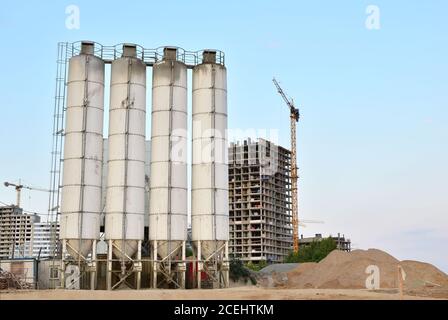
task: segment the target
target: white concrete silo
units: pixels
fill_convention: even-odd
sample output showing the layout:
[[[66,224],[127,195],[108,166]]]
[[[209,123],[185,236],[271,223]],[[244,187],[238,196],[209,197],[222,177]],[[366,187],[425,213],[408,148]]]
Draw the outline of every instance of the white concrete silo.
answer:
[[[69,255],[80,264],[88,262],[88,255],[92,253],[94,261],[96,241],[99,237],[101,205],[101,186],[104,100],[104,81],[105,65],[102,60],[94,55],[94,42],[82,42],[80,54],[70,58],[69,63],[67,86],[67,99],[62,186],[61,211],[61,231],[60,236],[63,246],[63,260],[69,261]],[[64,272],[61,280],[64,282]]]
[[[103,141],[103,158],[102,181],[102,205],[101,205],[103,212],[102,211],[101,227],[104,227],[104,214],[106,203],[107,185],[108,153],[108,140],[106,137]],[[146,148],[145,153],[145,216],[144,214],[145,222],[145,228],[147,228],[149,224],[148,222],[149,218],[148,214],[146,214],[149,210],[149,191],[150,153],[151,143],[148,139],[145,143]]]
[[[202,63],[193,68],[193,93],[192,116],[193,120],[192,135],[192,201],[191,206],[192,239],[198,261],[197,279],[199,288],[201,284],[201,272],[212,269],[219,273],[214,276],[223,280],[218,285],[228,286],[228,241],[229,237],[228,198],[227,133],[227,77],[225,65],[216,62],[216,51],[203,51]]]
[[[137,57],[137,46],[129,44],[123,45],[122,57],[113,61],[111,68],[111,76],[108,147],[109,151],[108,157],[105,234],[109,249],[108,256],[108,289],[112,289],[112,260],[119,261],[121,265],[120,279],[123,280],[133,272],[137,272],[137,288],[140,284],[141,261],[141,242],[144,238],[145,192],[145,160],[146,66],[144,62]]]
[[[151,254],[154,264],[152,282],[154,288],[158,282],[157,278],[159,269],[165,270],[161,275],[170,283],[174,283],[181,287],[185,287],[185,242],[187,238],[187,220],[188,208],[187,193],[188,189],[187,182],[187,67],[183,62],[177,61],[178,49],[167,47],[163,49],[163,59],[153,65],[151,145],[150,196],[149,229],[149,238],[151,245]]]

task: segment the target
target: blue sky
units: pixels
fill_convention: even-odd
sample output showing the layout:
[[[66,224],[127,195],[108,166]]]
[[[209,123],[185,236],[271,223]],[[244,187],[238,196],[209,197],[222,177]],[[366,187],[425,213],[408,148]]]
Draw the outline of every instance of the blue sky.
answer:
[[[234,1],[218,2],[177,0],[167,4],[161,1],[84,1],[2,2],[0,14],[0,34],[2,41],[0,60],[1,125],[0,130],[0,179],[23,182],[48,188],[56,53],[58,41],[93,40],[106,45],[130,41],[149,48],[173,44],[189,50],[216,48],[225,51],[228,71],[229,129],[277,129],[280,144],[289,147],[288,112],[270,80],[275,75],[286,91],[301,107],[302,118],[298,128],[300,179],[300,216],[305,219],[324,220],[325,224],[310,224],[301,230],[305,235],[342,233],[351,238],[356,248],[381,248],[402,259],[417,259],[433,263],[448,272],[448,147],[448,62],[447,23],[448,3],[444,1],[356,1]],[[43,212],[47,209],[47,194],[23,191],[23,205],[27,210]],[[73,4],[80,8],[80,30],[66,29],[66,7]],[[365,27],[367,6],[372,4],[380,9],[380,30],[370,30]],[[0,201],[11,203],[16,200],[13,189],[0,187]]]

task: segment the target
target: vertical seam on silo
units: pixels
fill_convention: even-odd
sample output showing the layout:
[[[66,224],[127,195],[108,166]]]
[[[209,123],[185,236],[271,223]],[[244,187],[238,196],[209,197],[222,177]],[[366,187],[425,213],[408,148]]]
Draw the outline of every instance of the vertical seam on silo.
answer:
[[[168,193],[167,228],[168,251],[168,255],[171,251],[171,224],[172,204],[171,206],[172,196],[171,194],[172,190],[172,157],[171,159],[172,153],[172,143],[171,138],[172,140],[173,114],[173,106],[174,100],[173,96],[174,92],[174,61],[171,61],[170,66],[170,79],[169,102],[169,122],[168,135],[169,142],[168,140],[169,145],[168,152]],[[168,259],[171,260],[171,258]]]
[[[124,174],[123,197],[123,202],[122,225],[122,247],[123,253],[126,252],[126,242],[127,220],[127,207],[128,179],[128,174],[129,142],[129,129],[130,107],[131,105],[130,96],[131,76],[132,72],[132,59],[128,59],[127,78],[127,90],[126,94],[125,115],[125,137],[124,168]],[[121,254],[122,262],[124,259],[124,254]]]
[[[217,194],[216,185],[216,151],[215,149],[216,145],[216,124],[215,126],[216,118],[215,120],[216,112],[216,74],[215,65],[211,64],[211,81],[212,79],[211,87],[212,91],[211,98],[212,102],[211,111],[211,121],[212,119],[211,128],[212,128],[211,133],[212,134],[211,139],[213,153],[211,167],[211,178],[212,194],[213,226],[212,234],[215,246],[216,248],[216,242],[217,238],[216,231],[217,226],[216,223],[216,198]]]
[[[86,55],[85,68],[84,90],[83,105],[82,136],[81,171],[80,194],[80,206],[78,214],[78,239],[79,243],[78,250],[82,249],[82,236],[83,224],[84,204],[85,182],[85,169],[86,151],[87,117],[88,95],[88,81],[89,75],[88,71],[89,65],[89,56]],[[78,265],[80,262],[80,253],[78,253]]]

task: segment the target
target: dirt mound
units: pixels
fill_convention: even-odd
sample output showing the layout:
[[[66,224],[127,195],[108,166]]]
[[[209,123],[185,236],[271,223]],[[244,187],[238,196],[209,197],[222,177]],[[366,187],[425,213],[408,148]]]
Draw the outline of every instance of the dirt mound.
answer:
[[[370,249],[366,251],[360,250],[356,250],[350,253],[339,251],[334,251],[318,264],[303,264],[288,274],[288,282],[285,287],[292,288],[307,288],[338,289],[361,289],[366,287],[365,283],[368,276],[365,269],[373,264],[380,269],[380,287],[385,288],[392,288],[397,287],[396,282],[396,277],[398,260],[386,253],[375,249]]]
[[[368,250],[355,250],[349,253],[335,250],[319,263],[303,263],[293,270],[283,273],[272,273],[270,277],[264,277],[264,281],[260,281],[260,285],[270,287],[296,288],[303,289],[311,288],[318,289],[366,289],[366,281],[370,274],[369,268],[378,268],[380,277],[380,289],[393,289],[398,288],[399,284],[398,277],[398,265],[401,265],[406,274],[406,278],[404,284],[405,290],[410,291],[408,292],[434,288],[440,290],[446,290],[448,287],[448,276],[437,268],[429,264],[415,261],[400,261],[387,253],[376,249],[370,249]]]
[[[434,266],[430,264],[422,262],[407,260],[399,262],[406,274],[406,279],[405,284],[408,289],[418,288],[423,286],[427,287],[448,288],[448,276],[440,270]]]

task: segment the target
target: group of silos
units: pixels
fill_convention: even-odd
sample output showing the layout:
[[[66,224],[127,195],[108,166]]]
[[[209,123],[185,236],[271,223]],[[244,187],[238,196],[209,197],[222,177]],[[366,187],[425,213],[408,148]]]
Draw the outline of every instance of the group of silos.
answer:
[[[91,289],[96,287],[100,262],[105,264],[107,289],[113,289],[125,285],[139,289],[142,281],[142,272],[152,288],[164,287],[184,288],[188,265],[197,287],[201,287],[203,279],[218,283],[221,288],[228,285],[228,198],[227,141],[226,137],[227,119],[226,68],[216,61],[216,51],[204,50],[198,64],[188,66],[179,58],[177,48],[165,47],[161,58],[149,65],[138,52],[136,45],[124,44],[119,57],[110,61],[103,60],[96,52],[94,42],[82,42],[79,53],[70,58],[68,71],[61,209],[62,274],[61,285],[66,288],[65,271],[67,265],[74,264],[81,268],[80,277],[88,275]],[[193,68],[192,103],[191,237],[194,257],[191,261],[186,258],[188,202],[187,155],[188,114],[187,109],[187,82],[188,68]],[[145,212],[145,167],[146,91],[147,66],[152,66],[151,150],[149,186],[149,212]],[[101,196],[102,184],[105,63],[111,64],[106,196],[106,203],[103,210]],[[100,238],[100,216],[105,213],[104,237],[107,247],[107,259],[97,258],[96,248]],[[149,215],[148,237],[145,242],[144,225],[145,215]],[[150,254],[143,258],[142,250]]]

